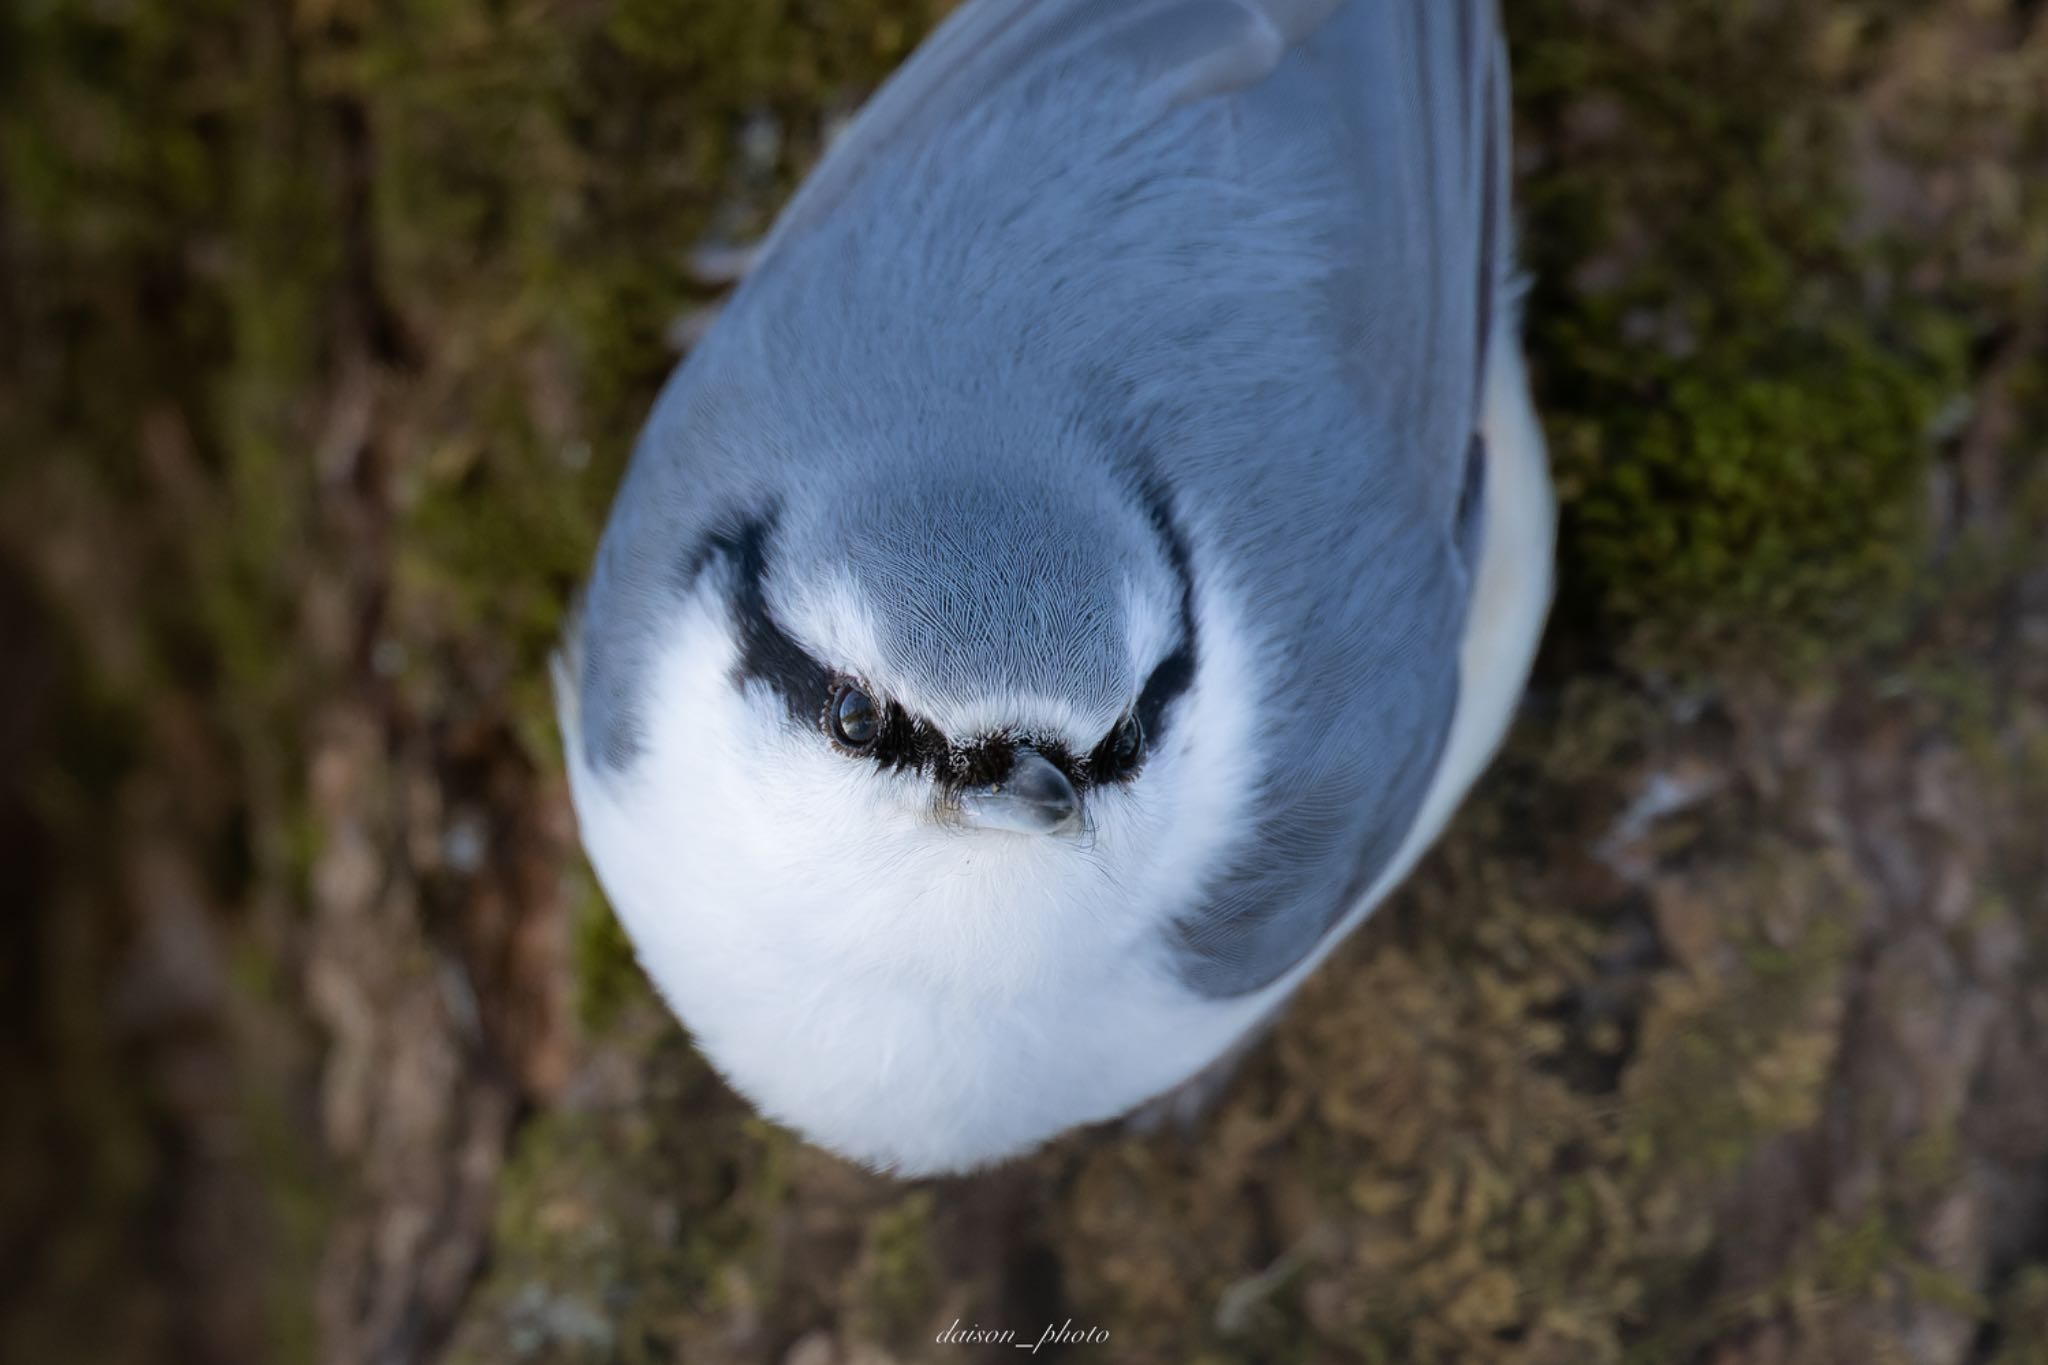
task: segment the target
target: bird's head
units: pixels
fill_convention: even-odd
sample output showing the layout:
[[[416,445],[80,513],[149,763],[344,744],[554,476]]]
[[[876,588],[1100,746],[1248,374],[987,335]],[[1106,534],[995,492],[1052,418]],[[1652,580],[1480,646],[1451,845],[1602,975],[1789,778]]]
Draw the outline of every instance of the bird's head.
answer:
[[[1166,513],[1109,488],[1032,489],[1015,481],[937,479],[918,490],[846,488],[743,522],[714,538],[706,568],[721,610],[709,643],[732,660],[728,675],[760,773],[779,772],[793,782],[792,813],[830,807],[855,836],[918,829],[952,836],[955,851],[970,857],[1009,836],[1085,842],[1101,809],[1138,783],[1194,673],[1196,648],[1185,548]]]
[[[989,1001],[1011,998],[1109,944],[1147,952],[1217,843],[1202,831],[1221,807],[1242,698],[1201,691],[1204,659],[1188,543],[1164,497],[1108,478],[1051,482],[935,474],[906,487],[817,480],[747,514],[723,518],[684,559],[665,604],[633,618],[644,645],[576,663],[564,704],[585,843],[653,972],[690,1023],[690,978],[751,962],[761,973],[801,981],[858,974],[972,990]],[[585,620],[584,631],[608,630],[616,647],[619,623]],[[1212,841],[1201,850],[1180,847],[1180,831]]]

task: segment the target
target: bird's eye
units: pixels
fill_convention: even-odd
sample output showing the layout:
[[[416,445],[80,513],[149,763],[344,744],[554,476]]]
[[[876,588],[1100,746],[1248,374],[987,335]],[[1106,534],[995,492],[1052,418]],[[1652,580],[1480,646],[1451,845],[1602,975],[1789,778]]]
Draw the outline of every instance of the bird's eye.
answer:
[[[1142,724],[1134,713],[1125,717],[1107,739],[1106,752],[1117,770],[1125,770],[1135,765],[1143,753],[1145,738]]]
[[[849,748],[862,749],[872,744],[880,733],[882,721],[881,713],[872,698],[854,686],[842,683],[832,694],[826,710],[827,728],[832,738]]]

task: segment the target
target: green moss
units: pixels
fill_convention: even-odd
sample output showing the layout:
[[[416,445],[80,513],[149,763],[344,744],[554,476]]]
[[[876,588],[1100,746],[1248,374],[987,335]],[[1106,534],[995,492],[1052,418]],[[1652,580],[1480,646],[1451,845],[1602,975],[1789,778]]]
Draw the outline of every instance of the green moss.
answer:
[[[595,885],[585,882],[585,892],[576,902],[573,946],[578,1016],[587,1030],[601,1032],[610,1026],[629,1003],[649,1000],[651,993],[629,938]]]
[[[1943,388],[1862,343],[1818,343],[1791,355],[1701,356],[1666,364],[1646,363],[1641,397],[1607,408],[1599,422],[1602,469],[1577,488],[1570,504],[1568,540],[1577,572],[1600,593],[1600,610],[1609,620],[1637,624],[1661,649],[1740,643],[1839,650],[1842,634],[1899,597],[1925,551],[1919,514],[1931,447],[1926,430]]]
[[[1858,895],[1826,865],[1759,840],[1742,847],[1741,874],[1721,877],[1696,876],[1661,914],[1684,937],[1706,932],[1712,956],[1740,970],[1704,970],[1709,952],[1689,951],[1686,969],[1661,977],[1651,992],[1623,1090],[1629,1101],[1618,1128],[1636,1186],[1643,1189],[1726,1177],[1772,1136],[1803,1130],[1818,1120],[1840,1037],[1839,981],[1855,945]],[[1784,942],[1786,914],[1809,917]]]
[[[1562,616],[1653,664],[1699,667],[1737,652],[1775,668],[1808,662],[1893,609],[1923,551],[1924,482],[1935,452],[1933,417],[1962,391],[1964,336],[1936,311],[1904,301],[1884,246],[1857,235],[1848,113],[1833,74],[1883,34],[1888,5],[1836,7],[1685,2],[1641,9],[1551,2],[1509,7],[1524,125],[1555,163],[1525,177],[1526,258],[1534,277],[1528,336],[1562,501]],[[1739,71],[1742,97],[1729,99],[1728,73]]]
[[[896,1342],[917,1332],[925,1323],[944,1277],[933,1246],[934,1195],[930,1189],[916,1190],[867,1220],[862,1252],[843,1296],[853,1309],[849,1319],[853,1334],[860,1339],[883,1343]]]
[[[801,1153],[793,1137],[754,1116],[731,1096],[665,1016],[648,1009],[594,1045],[613,1074],[632,1075],[641,1088],[629,1099],[545,1114],[524,1129],[501,1181],[492,1270],[449,1357],[458,1362],[524,1361],[571,1365],[700,1358],[765,1310],[801,1315],[830,1285],[805,1282],[808,1264],[789,1264],[792,1245],[783,1226]],[[887,1284],[901,1287],[915,1225],[914,1210],[878,1222]]]

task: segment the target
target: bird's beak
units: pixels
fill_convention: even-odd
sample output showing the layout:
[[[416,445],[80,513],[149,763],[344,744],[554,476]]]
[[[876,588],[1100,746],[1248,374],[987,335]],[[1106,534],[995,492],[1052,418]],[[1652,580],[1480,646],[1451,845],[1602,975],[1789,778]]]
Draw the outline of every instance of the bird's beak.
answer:
[[[1079,825],[1080,799],[1069,779],[1052,763],[1027,745],[1018,747],[1010,769],[1001,780],[989,785],[969,789],[960,796],[961,815],[968,826],[1037,834],[1056,833]]]

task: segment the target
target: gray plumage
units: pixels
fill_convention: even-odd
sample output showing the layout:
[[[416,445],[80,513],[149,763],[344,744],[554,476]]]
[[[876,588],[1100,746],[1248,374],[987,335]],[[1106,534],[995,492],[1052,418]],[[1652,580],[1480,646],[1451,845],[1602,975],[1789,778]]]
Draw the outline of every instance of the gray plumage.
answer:
[[[1107,724],[1142,681],[1114,637],[1133,563],[1153,582],[1221,574],[1278,656],[1260,659],[1255,735],[1259,825],[1171,930],[1184,981],[1212,997],[1252,991],[1306,956],[1364,891],[1413,823],[1458,699],[1457,657],[1470,586],[1468,476],[1488,330],[1500,310],[1506,259],[1502,58],[1488,0],[1048,0],[982,0],[954,18],[886,87],[789,207],[753,273],[665,390],[619,492],[584,605],[577,684],[581,740],[593,768],[629,770],[636,757],[650,641],[717,545],[766,526],[766,605],[783,600],[793,557],[847,565],[888,615],[890,661],[934,689],[1056,688]]]

